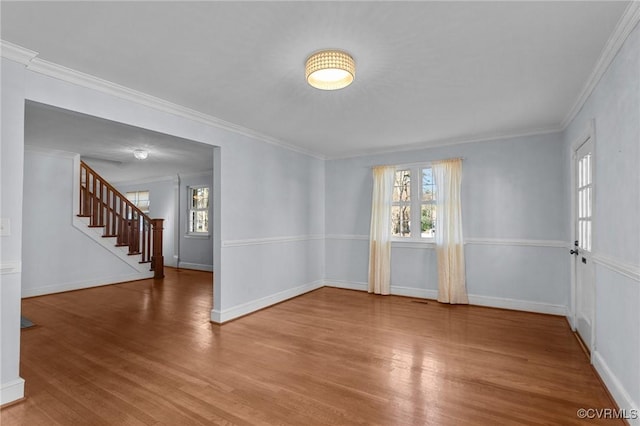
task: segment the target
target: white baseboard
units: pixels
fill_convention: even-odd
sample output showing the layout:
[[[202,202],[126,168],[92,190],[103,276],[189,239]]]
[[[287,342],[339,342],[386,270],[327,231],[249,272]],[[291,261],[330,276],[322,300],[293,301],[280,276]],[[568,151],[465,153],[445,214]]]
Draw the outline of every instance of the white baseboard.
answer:
[[[153,278],[155,272],[151,271],[148,271],[144,273],[137,273],[111,277],[82,281],[29,288],[25,288],[24,283],[22,289],[22,298],[38,296],[63,292],[83,289],[118,283]]]
[[[395,295],[427,299],[437,299],[437,290],[429,289],[422,289],[409,287],[397,286],[391,286],[391,294]]]
[[[562,316],[568,316],[569,314],[567,306],[563,305],[550,304],[541,302],[529,301],[516,299],[493,297],[469,294],[469,304],[474,305],[514,310]]]
[[[570,312],[568,312],[568,313],[566,316],[567,321],[572,331],[575,332],[576,330],[576,326],[574,323],[574,318],[572,313]],[[568,308],[567,310],[569,311]]]
[[[493,297],[469,294],[469,301],[471,305],[474,305],[531,312],[564,316],[569,316],[568,308],[563,305],[557,305],[538,302],[504,298]],[[430,299],[437,299],[437,290],[431,289],[424,289],[402,286],[396,286],[392,285],[390,290],[392,295],[406,296],[410,297]],[[331,287],[364,291],[368,291],[368,284],[365,282],[353,282],[341,280],[327,280],[325,285]]]
[[[231,320],[248,314],[286,300],[320,288],[324,286],[324,282],[321,280],[312,282],[268,296],[248,302],[220,311],[213,309],[211,312],[211,321],[215,323],[221,324]]]
[[[355,282],[340,280],[327,280],[324,284],[325,286],[330,287],[346,289],[364,291],[368,291],[368,283],[364,282]]]
[[[197,264],[195,263],[181,262],[182,261],[178,262],[178,268],[189,269],[203,271],[213,272],[213,265]]]
[[[7,404],[20,399],[24,397],[24,386],[25,382],[23,378],[18,378],[18,379],[2,384],[0,388],[0,405]]]
[[[625,410],[626,414],[633,418],[628,418],[627,420],[631,426],[640,426],[640,401],[634,401],[615,374],[612,371],[604,359],[596,349],[592,354],[592,362],[594,367],[598,373],[620,409]]]

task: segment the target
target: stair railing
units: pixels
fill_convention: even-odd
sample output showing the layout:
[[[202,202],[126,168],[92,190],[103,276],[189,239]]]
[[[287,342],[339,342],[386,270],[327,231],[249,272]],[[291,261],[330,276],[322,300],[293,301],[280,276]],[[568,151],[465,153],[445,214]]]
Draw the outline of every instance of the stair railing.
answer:
[[[153,219],[149,217],[85,163],[81,161],[80,166],[80,203],[78,216],[89,218],[89,227],[104,229],[103,237],[116,237],[116,246],[128,247],[128,255],[141,255],[141,263],[150,263],[150,269],[154,271],[154,278],[163,278],[164,261],[162,251],[162,241],[163,219]]]

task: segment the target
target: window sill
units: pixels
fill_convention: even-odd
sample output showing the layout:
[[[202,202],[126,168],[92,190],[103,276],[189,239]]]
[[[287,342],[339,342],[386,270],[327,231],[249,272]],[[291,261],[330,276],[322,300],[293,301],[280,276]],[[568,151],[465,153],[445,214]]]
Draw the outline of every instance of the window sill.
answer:
[[[185,238],[200,239],[210,239],[211,235],[209,234],[185,234],[184,236]]]
[[[392,240],[392,248],[409,248],[426,249],[430,249],[435,248],[435,240],[431,239],[422,241],[416,240]]]

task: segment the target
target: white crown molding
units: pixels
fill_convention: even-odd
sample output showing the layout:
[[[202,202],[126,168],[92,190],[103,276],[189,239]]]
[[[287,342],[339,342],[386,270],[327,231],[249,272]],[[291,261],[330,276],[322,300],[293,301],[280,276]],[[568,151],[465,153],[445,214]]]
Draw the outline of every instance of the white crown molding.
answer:
[[[185,173],[180,173],[176,174],[178,175],[180,179],[187,178],[202,176],[211,175],[213,174],[213,169],[208,169],[210,170],[205,170],[193,172]]]
[[[610,65],[621,47],[640,20],[640,1],[632,1],[619,20],[586,84],[566,116],[560,124],[546,128],[510,133],[497,133],[471,137],[462,137],[436,141],[413,143],[387,148],[377,148],[358,150],[335,156],[327,156],[297,146],[250,129],[161,99],[48,61],[37,58],[38,53],[0,39],[1,56],[26,65],[29,70],[128,100],[165,112],[253,138],[277,146],[322,160],[334,160],[397,152],[411,151],[453,145],[500,140],[561,132],[565,130],[580,110]]]
[[[297,146],[250,129],[186,107],[126,87],[49,61],[37,58],[39,53],[14,44],[4,40],[0,40],[0,45],[2,57],[15,61],[27,66],[29,70],[54,78],[72,83],[140,104],[165,112],[236,133],[296,152],[320,159],[326,159],[323,155],[316,152],[304,149]]]
[[[41,59],[34,57],[26,67],[31,71],[82,86],[153,108],[158,110],[222,129],[230,131],[296,152],[324,160],[324,157],[315,152],[309,151],[288,143],[250,129],[200,112],[121,85]]]
[[[503,133],[487,134],[475,137],[463,137],[432,141],[425,141],[401,145],[385,148],[374,148],[354,151],[338,156],[328,156],[324,159],[331,160],[338,160],[375,155],[400,152],[417,151],[417,150],[465,144],[494,141],[558,133],[562,132],[564,128],[560,126],[553,126],[548,128],[531,129],[527,131],[508,133]]]
[[[640,267],[626,262],[596,253],[591,256],[592,261],[597,264],[601,265],[612,271],[620,274],[638,282],[640,282]]]
[[[171,176],[163,176],[146,178],[142,179],[120,181],[122,180],[112,180],[111,183],[115,185],[116,184],[120,186],[127,186],[148,184],[152,183],[167,182],[173,182],[176,177],[175,174]]]
[[[309,235],[286,236],[280,237],[275,237],[261,238],[237,240],[227,240],[222,242],[222,247],[234,247],[269,244],[276,244],[292,242],[316,240],[323,240],[325,236],[318,234],[311,234]]]
[[[561,124],[562,129],[565,130],[581,109],[613,61],[616,55],[630,34],[634,29],[640,20],[640,2],[632,0],[619,20],[613,32],[609,38],[590,76],[578,97]]]
[[[173,181],[175,184],[178,179],[182,179],[195,177],[212,175],[214,171],[210,169],[196,172],[184,173],[179,173],[175,175],[151,177],[142,179],[134,180],[112,180],[111,183],[121,185],[133,185],[154,183],[156,182]]]
[[[61,158],[65,158],[71,160],[77,157],[78,155],[77,153],[68,151],[64,151],[59,149],[53,149],[41,147],[40,146],[24,145],[24,152],[31,152],[42,155],[45,155],[49,157]]]
[[[19,63],[24,65],[28,65],[38,54],[38,52],[32,51],[4,40],[0,40],[0,53],[2,57]]]
[[[69,159],[73,159],[79,154],[71,152],[60,150],[44,148],[44,147],[25,145],[24,148],[25,152],[30,152],[37,153],[43,155],[52,157]]]

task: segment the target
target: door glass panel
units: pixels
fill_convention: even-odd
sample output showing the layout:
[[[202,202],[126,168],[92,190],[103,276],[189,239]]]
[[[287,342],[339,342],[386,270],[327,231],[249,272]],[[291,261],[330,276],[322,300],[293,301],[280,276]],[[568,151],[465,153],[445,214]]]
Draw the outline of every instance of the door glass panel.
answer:
[[[591,153],[587,153],[578,159],[577,184],[577,224],[577,236],[579,244],[579,248],[586,251],[591,251],[592,240],[591,235],[592,205],[593,201],[592,194],[592,157]]]

